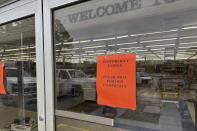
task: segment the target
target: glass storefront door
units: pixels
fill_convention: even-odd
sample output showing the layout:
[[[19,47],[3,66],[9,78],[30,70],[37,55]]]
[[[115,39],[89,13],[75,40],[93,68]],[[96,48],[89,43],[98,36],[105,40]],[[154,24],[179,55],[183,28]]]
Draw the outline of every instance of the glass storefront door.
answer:
[[[116,0],[118,1],[110,0],[92,0],[89,1],[77,3],[57,9],[53,10],[54,59],[55,65],[54,73],[55,81],[55,85],[54,89],[55,95],[55,108],[56,130],[60,131],[67,130],[71,131],[78,130],[88,131],[91,130],[97,131],[104,130],[156,130],[181,131],[193,131],[195,119],[194,109],[194,101],[196,97],[197,81],[197,2],[193,0],[168,0],[170,1],[162,0]],[[106,104],[100,104],[99,100],[104,99],[103,94],[107,94],[109,99],[105,99],[108,103],[123,102],[118,96],[117,99],[110,99],[110,96],[115,95],[119,96],[119,89],[128,88],[123,84],[125,80],[120,80],[125,72],[120,73],[116,80],[111,76],[102,76],[111,79],[103,82],[97,81],[101,76],[98,76],[99,72],[110,72],[110,70],[104,70],[98,63],[98,58],[103,57],[110,60],[106,61],[112,64],[107,65],[114,68],[119,68],[124,65],[118,63],[110,56],[125,56],[131,54],[136,54],[136,67],[132,65],[128,68],[126,75],[130,75],[129,69],[135,67],[135,78],[134,95],[126,100],[128,103],[136,100],[137,106],[136,110],[125,108],[121,106],[110,106]],[[99,89],[103,86],[109,91]],[[108,120],[112,122],[111,124],[107,123]],[[128,94],[127,92],[121,96]],[[94,120],[98,118],[98,122]]]
[[[35,16],[30,17],[0,25],[0,75],[1,79],[0,88],[0,130],[15,130],[36,131],[38,130],[37,111],[37,91],[36,70],[35,35]]]

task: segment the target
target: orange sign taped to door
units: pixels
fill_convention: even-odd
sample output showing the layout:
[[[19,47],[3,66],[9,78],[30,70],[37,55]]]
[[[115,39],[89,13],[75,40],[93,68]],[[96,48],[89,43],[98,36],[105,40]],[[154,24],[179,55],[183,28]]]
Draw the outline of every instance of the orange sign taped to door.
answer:
[[[4,62],[0,62],[0,94],[6,94],[6,92],[4,86]]]
[[[132,109],[136,109],[136,54],[134,53],[129,53],[127,54],[123,54],[103,55],[97,56],[97,77],[96,81],[97,95],[97,102],[98,104],[110,106],[124,108]]]

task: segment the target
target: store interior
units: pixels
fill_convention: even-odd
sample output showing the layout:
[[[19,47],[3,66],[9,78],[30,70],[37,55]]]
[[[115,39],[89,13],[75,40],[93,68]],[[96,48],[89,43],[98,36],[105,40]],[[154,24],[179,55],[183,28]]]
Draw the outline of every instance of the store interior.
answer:
[[[105,17],[100,20],[95,19],[89,22],[87,21],[74,24],[70,24],[65,20],[68,13],[81,6],[85,6],[88,2],[73,6],[55,10],[53,15],[54,53],[54,95],[55,111],[66,111],[96,116],[100,117],[109,118],[114,120],[114,127],[73,119],[63,117],[63,116],[56,114],[56,123],[58,131],[67,129],[74,130],[79,127],[85,130],[93,130],[98,131],[102,128],[104,130],[151,130],[186,131],[193,131],[195,124],[195,110],[194,103],[196,98],[197,84],[197,9],[189,9],[182,11],[175,11],[168,13],[163,12],[153,15],[149,14],[138,17],[127,17],[129,14],[118,14],[119,17],[115,16]],[[33,121],[32,125],[36,127],[31,130],[37,130],[37,108],[36,83],[36,64],[35,41],[35,24],[34,17],[27,18],[6,24],[0,26],[0,61],[5,63],[8,72],[7,83],[13,80],[17,83],[12,83],[9,88],[6,84],[7,95],[0,95],[0,117],[6,119],[0,119],[0,129],[10,129],[12,124],[16,124],[16,120],[23,120],[28,117]],[[137,110],[123,108],[106,106],[97,104],[96,78],[97,70],[97,56],[101,55],[122,54],[128,53],[136,53],[136,78]],[[9,70],[15,70],[15,76],[9,76]],[[20,81],[16,81],[22,78],[24,83],[20,86]],[[31,95],[31,98],[22,97],[26,94]],[[29,87],[23,85],[26,82]]]

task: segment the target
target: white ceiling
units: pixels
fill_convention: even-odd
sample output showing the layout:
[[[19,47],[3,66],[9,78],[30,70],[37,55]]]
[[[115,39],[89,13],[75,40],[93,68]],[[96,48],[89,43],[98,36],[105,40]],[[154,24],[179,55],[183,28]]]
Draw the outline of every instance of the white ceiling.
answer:
[[[117,17],[106,16],[105,18],[100,18],[82,22],[79,22],[75,24],[69,23],[66,19],[66,14],[67,12],[71,13],[76,8],[65,8],[55,11],[55,18],[54,18],[56,30],[60,33],[58,37],[64,40],[63,45],[57,42],[56,50],[57,61],[62,61],[65,56],[69,62],[78,61],[95,61],[97,55],[111,54],[118,53],[127,53],[136,52],[137,56],[137,60],[144,59],[146,56],[146,59],[155,60],[174,59],[176,56],[176,60],[185,59],[196,58],[197,54],[197,9],[193,8],[188,10],[179,11],[175,11],[171,13],[164,13],[161,15],[148,15],[140,18],[126,17],[122,14]],[[74,42],[66,42],[68,39],[68,35],[69,33],[70,37]]]
[[[34,17],[30,17],[22,20],[17,21],[7,24],[0,26],[0,49],[5,48],[3,47],[9,48],[9,46],[18,46],[18,44],[21,44],[22,40],[24,45],[28,45],[30,44],[29,42],[31,41],[25,42],[25,41],[29,40],[33,40],[31,43],[31,44],[35,42],[34,39],[35,39],[35,22]]]
[[[35,60],[35,17],[30,17],[28,18],[16,21],[3,25],[0,26],[0,50],[1,60],[11,60],[11,58],[17,60],[17,58],[22,59],[19,57],[23,56],[25,59],[28,58],[28,60]]]

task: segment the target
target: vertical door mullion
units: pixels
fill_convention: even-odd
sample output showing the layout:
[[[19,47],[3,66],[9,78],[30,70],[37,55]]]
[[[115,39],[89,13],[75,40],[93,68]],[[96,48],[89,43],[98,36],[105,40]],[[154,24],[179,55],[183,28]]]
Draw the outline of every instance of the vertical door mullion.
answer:
[[[46,117],[45,109],[46,111],[45,104],[45,86],[44,71],[45,73],[44,66],[44,55],[43,30],[43,22],[42,5],[42,0],[38,0],[37,3],[37,8],[35,14],[35,25],[36,43],[36,61],[37,77],[37,100],[38,118],[38,130],[41,131],[46,131]]]
[[[46,130],[49,131],[54,131],[55,129],[54,112],[54,89],[54,75],[53,70],[54,72],[53,63],[53,45],[52,37],[53,39],[52,30],[52,12],[49,6],[49,4],[48,0],[43,0],[43,9],[44,27],[44,48],[45,68],[45,78],[46,84],[45,82],[46,92]]]

